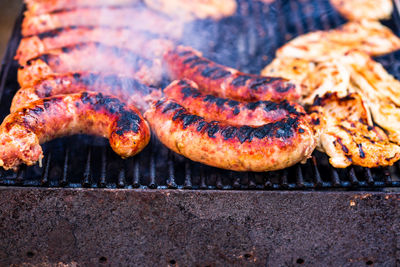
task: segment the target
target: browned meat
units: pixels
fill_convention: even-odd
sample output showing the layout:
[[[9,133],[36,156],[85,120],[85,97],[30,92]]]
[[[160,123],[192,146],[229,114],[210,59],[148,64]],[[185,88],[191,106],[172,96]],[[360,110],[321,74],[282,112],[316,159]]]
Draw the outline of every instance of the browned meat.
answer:
[[[316,144],[314,134],[304,117],[296,116],[288,116],[281,120],[254,127],[245,125],[241,126],[234,126],[230,124],[216,121],[206,120],[202,117],[190,113],[184,108],[174,101],[165,99],[157,102],[150,110],[145,113],[145,117],[149,122],[154,132],[163,144],[172,150],[193,160],[215,167],[237,171],[254,171],[258,172],[282,169],[308,158],[314,149]]]
[[[38,80],[30,87],[20,88],[14,97],[10,109],[11,113],[23,107],[32,102],[42,98],[63,94],[68,94],[88,91],[99,92],[107,95],[111,95],[116,97],[128,105],[133,105],[143,112],[148,109],[150,101],[161,98],[161,91],[147,86],[134,79],[128,77],[117,75],[102,75],[97,73],[85,72],[73,72],[75,73],[57,74],[50,74]]]
[[[164,57],[167,69],[172,79],[181,79],[186,78],[192,80],[197,83],[202,91],[221,97],[226,97],[241,101],[276,100],[280,100],[284,99],[293,100],[298,98],[300,93],[300,88],[286,79],[275,77],[266,77],[255,75],[242,73],[237,70],[218,64],[201,56],[201,53],[189,47],[180,46],[166,53]]]
[[[301,116],[306,116],[304,109],[300,105],[284,100],[280,102],[265,101],[249,102],[241,102],[225,98],[221,98],[210,95],[206,95],[199,91],[197,85],[192,81],[186,79],[182,80],[176,80],[163,90],[166,96],[184,107],[189,112],[201,116],[208,120],[214,120],[235,125],[262,126],[267,123],[279,121],[288,117]]]
[[[103,26],[115,28],[126,27],[132,30],[138,31],[142,30],[177,38],[182,37],[183,27],[182,21],[174,20],[146,8],[138,7],[132,8],[82,8],[34,16],[26,16],[23,21],[22,26],[22,36],[28,36],[35,35],[60,28],[75,26],[91,26],[96,27]]]
[[[149,60],[141,57],[131,52],[130,50],[107,46],[102,45],[98,43],[83,43],[77,45],[69,46],[49,51],[48,52],[28,61],[26,65],[19,69],[18,74],[18,81],[22,87],[26,87],[31,86],[33,82],[49,74],[85,71],[89,71],[98,72],[106,74],[117,74],[130,76],[137,79],[142,82],[149,85],[158,83],[161,78],[162,71],[160,62],[156,60]]]
[[[362,101],[360,95],[354,93],[343,98],[339,98],[336,93],[331,94],[327,94],[321,98],[317,98],[310,112],[318,112],[321,116],[317,116],[314,122],[315,127],[321,130],[319,149],[326,152],[330,158],[329,161],[334,167],[341,168],[345,168],[352,164],[370,168],[382,166],[389,166],[400,159],[400,147],[390,142],[386,134],[379,128],[368,124],[368,112]]]
[[[363,20],[359,22],[349,22],[343,25],[338,28],[327,31],[316,31],[301,35],[292,40],[277,50],[277,57],[282,58],[288,57],[319,61],[336,58],[344,55],[350,51],[357,50],[368,54],[372,56],[380,55],[392,52],[400,49],[400,39],[388,28],[376,21],[371,21]]]
[[[138,54],[147,58],[160,58],[163,53],[170,47],[172,47],[172,41],[160,37],[160,36],[144,32],[133,31],[128,28],[121,28],[115,29],[107,27],[69,27],[67,28],[61,28],[36,35],[23,38],[20,42],[15,58],[19,61],[20,65],[25,65],[27,60],[31,59],[54,49],[74,45],[85,42],[99,42],[105,45],[113,46],[128,49]]]
[[[43,155],[40,144],[58,137],[82,133],[100,136],[108,138],[111,146],[115,152],[124,158],[132,156],[141,151],[148,144],[150,137],[150,131],[146,122],[134,106],[127,106],[115,98],[104,96],[100,93],[86,93],[82,93],[51,97],[35,101],[24,108],[7,116],[0,127],[0,165],[5,169],[15,169],[22,163],[31,165],[42,159]]]

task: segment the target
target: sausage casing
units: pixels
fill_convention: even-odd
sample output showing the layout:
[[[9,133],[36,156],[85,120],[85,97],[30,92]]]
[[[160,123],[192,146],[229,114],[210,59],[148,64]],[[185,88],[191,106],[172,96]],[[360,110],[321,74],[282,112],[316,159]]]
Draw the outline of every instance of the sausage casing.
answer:
[[[198,115],[206,119],[215,120],[235,125],[239,125],[260,126],[264,124],[280,120],[290,116],[305,116],[305,110],[298,104],[285,100],[278,102],[267,101],[247,102],[242,102],[225,98],[221,98],[210,95],[203,94],[194,82],[186,79],[174,81],[168,86],[164,90],[165,95],[169,98],[174,100],[185,108],[191,113]]]
[[[137,79],[146,84],[157,84],[161,78],[161,64],[159,61],[146,59],[136,54],[129,50],[116,47],[108,46],[94,42],[89,42],[64,47],[50,51],[37,57],[27,61],[27,64],[21,67],[18,71],[18,81],[21,87],[25,87],[30,85],[35,81],[49,74],[58,73],[63,73],[81,71],[87,71],[100,72],[106,74],[118,74],[130,76]]]
[[[164,60],[167,71],[172,79],[180,79],[187,78],[197,83],[202,91],[221,97],[226,97],[241,101],[276,100],[294,100],[299,97],[301,88],[297,85],[292,83],[287,79],[276,77],[265,77],[257,75],[241,73],[237,70],[216,63],[201,56],[201,53],[189,47],[179,46],[174,49],[167,51],[164,56]]]
[[[100,136],[108,138],[112,149],[119,155],[124,158],[132,156],[141,151],[148,144],[150,137],[150,130],[146,122],[135,107],[126,105],[117,99],[97,93],[84,93],[57,96],[38,100],[33,102],[28,106],[6,117],[0,127],[0,166],[6,169],[15,169],[22,163],[32,165],[43,157],[42,150],[40,144],[58,137],[82,133]]]
[[[194,161],[200,162],[215,167],[237,171],[254,171],[258,172],[282,169],[308,158],[316,146],[316,140],[313,132],[304,118],[298,117],[290,117],[258,127],[245,126],[234,126],[216,121],[209,121],[199,116],[190,113],[184,108],[172,100],[163,99],[156,102],[150,110],[145,113],[145,117],[148,121],[153,131],[162,143],[172,150]]]

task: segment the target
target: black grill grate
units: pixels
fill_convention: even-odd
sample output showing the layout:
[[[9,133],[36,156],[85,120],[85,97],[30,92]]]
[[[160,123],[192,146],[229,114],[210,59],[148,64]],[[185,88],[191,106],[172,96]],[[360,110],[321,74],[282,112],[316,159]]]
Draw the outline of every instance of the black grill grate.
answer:
[[[400,186],[400,164],[387,168],[368,169],[355,166],[344,169],[336,169],[330,166],[326,155],[318,152],[304,165],[297,165],[281,171],[265,173],[242,173],[220,170],[190,161],[170,151],[153,138],[149,146],[136,157],[125,160],[120,159],[109,147],[106,140],[101,138],[82,136],[73,136],[52,141],[44,145],[45,156],[43,160],[43,166],[23,167],[16,173],[0,170],[0,185],[58,187],[118,188],[185,189],[241,189],[276,190],[291,189],[304,190],[308,189],[321,190],[385,190]],[[237,13],[232,17],[224,19],[217,23],[209,20],[196,21],[186,27],[186,33],[193,31],[197,33],[182,42],[204,51],[205,55],[221,63],[252,73],[257,73],[272,60],[276,49],[289,40],[296,36],[313,30],[333,28],[344,23],[344,19],[332,8],[327,0],[277,0],[273,4],[267,5],[257,1],[239,1]],[[4,118],[8,112],[12,98],[18,88],[16,80],[17,64],[13,58],[20,39],[20,31],[22,16],[17,22],[2,65],[0,80],[0,120]],[[377,58],[390,72],[400,78],[400,52]],[[398,15],[394,14],[393,19],[383,22],[396,32],[400,32]]]

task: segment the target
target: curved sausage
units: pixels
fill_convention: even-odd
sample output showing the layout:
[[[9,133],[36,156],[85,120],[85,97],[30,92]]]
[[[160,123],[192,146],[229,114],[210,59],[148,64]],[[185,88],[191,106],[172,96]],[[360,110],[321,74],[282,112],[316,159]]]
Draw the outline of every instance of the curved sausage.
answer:
[[[35,101],[28,106],[7,116],[0,127],[0,165],[5,169],[15,169],[22,163],[29,165],[41,160],[43,156],[40,144],[58,137],[82,133],[100,136],[108,138],[112,149],[123,158],[130,157],[138,153],[148,144],[150,137],[150,131],[147,123],[142,117],[137,109],[132,106],[127,106],[115,98],[102,95],[101,93],[83,93],[51,97]]]
[[[292,116],[305,116],[305,111],[301,106],[295,103],[291,103],[285,100],[279,102],[265,101],[249,102],[249,103],[232,100],[225,98],[221,98],[210,95],[206,95],[199,91],[197,85],[192,81],[184,79],[174,81],[168,86],[164,90],[165,95],[169,98],[174,100],[185,108],[191,113],[198,115],[207,119],[215,120],[235,125],[239,125],[260,126],[267,123],[274,122]]]
[[[237,171],[271,171],[285,168],[308,158],[316,146],[316,140],[313,132],[305,119],[299,116],[291,117],[257,127],[245,126],[233,126],[229,124],[216,121],[210,121],[189,112],[173,100],[163,99],[156,102],[150,110],[145,113],[145,117],[149,122],[152,129],[161,142],[172,150],[194,161],[200,162],[215,167]]]
[[[25,65],[28,60],[41,55],[48,51],[66,46],[74,45],[85,42],[100,42],[105,45],[114,46],[128,49],[147,58],[161,58],[166,49],[173,46],[173,41],[159,37],[159,35],[141,31],[133,31],[128,28],[119,28],[115,29],[107,27],[86,27],[82,26],[78,27],[73,27],[59,28],[36,35],[22,38],[16,53],[15,59],[17,59],[20,65]]]
[[[161,62],[154,60],[154,61],[146,59],[133,53],[129,50],[116,47],[103,45],[95,42],[89,42],[64,47],[49,51],[35,58],[28,60],[26,65],[22,67],[18,70],[18,81],[21,87],[26,87],[30,85],[36,80],[41,78],[48,74],[74,72],[79,71],[87,71],[100,72],[106,74],[117,74],[131,76],[146,84],[157,84],[161,78]]]
[[[143,112],[149,108],[149,102],[154,98],[159,99],[161,94],[159,90],[146,86],[135,79],[119,75],[103,75],[91,72],[72,72],[74,73],[56,74],[50,74],[36,81],[29,87],[21,88],[15,95],[12,101],[10,112],[14,112],[29,103],[39,99],[56,95],[76,93],[88,91],[92,91],[114,96],[129,105],[133,105]]]
[[[187,78],[197,83],[202,91],[221,97],[231,98],[235,100],[244,101],[273,100],[296,100],[300,95],[300,87],[283,78],[275,77],[265,77],[257,75],[241,73],[237,70],[216,63],[201,56],[201,53],[189,47],[179,46],[174,49],[167,51],[164,56],[164,60],[167,71],[172,79],[178,79]]]

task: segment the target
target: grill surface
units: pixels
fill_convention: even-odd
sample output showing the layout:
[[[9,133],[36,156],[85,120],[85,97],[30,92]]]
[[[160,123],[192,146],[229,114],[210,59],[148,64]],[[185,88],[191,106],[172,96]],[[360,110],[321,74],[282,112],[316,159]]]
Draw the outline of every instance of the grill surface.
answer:
[[[42,169],[38,166],[23,168],[17,173],[0,170],[0,185],[59,187],[84,187],[172,189],[250,189],[269,190],[273,189],[354,190],[391,190],[395,187],[400,187],[400,164],[387,168],[370,169],[358,167],[350,167],[346,169],[336,169],[330,166],[326,155],[318,152],[304,165],[297,165],[281,171],[265,173],[242,173],[220,170],[190,161],[170,151],[153,138],[148,147],[136,157],[125,160],[120,159],[109,147],[107,140],[100,138],[84,136],[73,136],[52,141],[43,146],[45,154]],[[296,36],[313,30],[334,28],[346,21],[332,8],[327,0],[284,0],[268,5],[255,1],[239,1],[238,10],[234,16],[224,19],[217,23],[210,20],[197,21],[186,26],[185,32],[197,32],[181,42],[199,49],[208,57],[220,63],[234,67],[246,72],[257,73],[272,60],[276,49],[289,40]],[[18,65],[13,59],[20,39],[21,16],[17,21],[4,59],[0,75],[0,120],[8,114],[11,100],[18,87],[16,76]],[[400,53],[395,53],[377,58],[393,75],[400,79]],[[400,33],[400,19],[395,11],[393,19],[383,22],[398,34]]]

